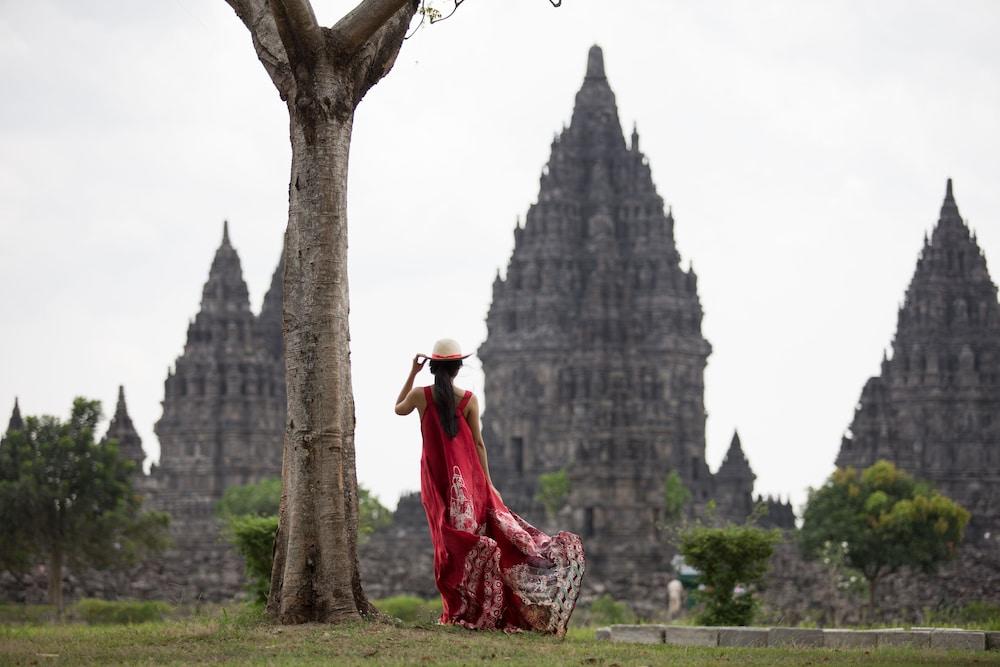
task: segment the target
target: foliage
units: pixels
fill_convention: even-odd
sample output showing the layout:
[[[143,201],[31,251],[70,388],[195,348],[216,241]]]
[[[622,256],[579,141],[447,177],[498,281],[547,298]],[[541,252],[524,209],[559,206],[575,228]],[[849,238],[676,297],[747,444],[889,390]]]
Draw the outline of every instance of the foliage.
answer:
[[[540,474],[538,478],[538,489],[535,496],[535,500],[541,503],[550,517],[554,515],[565,506],[570,490],[570,481],[566,470],[562,469],[554,472]]]
[[[800,534],[800,546],[806,558],[816,558],[829,550],[831,545],[841,545],[845,565],[860,572],[868,582],[870,607],[874,612],[876,585],[880,578],[903,567],[933,572],[938,564],[952,557],[961,541],[970,516],[961,506],[883,460],[860,472],[850,468],[836,470],[822,487],[810,491]]]
[[[142,498],[135,493],[132,484],[134,463],[120,456],[117,442],[96,443],[94,433],[101,416],[100,402],[76,398],[68,422],[49,416],[26,418],[23,430],[7,433],[0,449],[0,569],[22,571],[44,560],[48,561],[51,572],[60,573],[63,563],[78,570],[89,567],[101,569],[131,564],[168,546],[168,514],[141,511]],[[56,601],[61,604],[61,577],[54,576]]]
[[[274,538],[278,525],[278,516],[264,516],[244,515],[230,518],[228,522],[227,531],[234,546],[244,559],[249,591],[257,601],[266,602],[268,592],[273,561],[273,550]]]
[[[421,624],[432,624],[436,622],[442,612],[442,602],[440,598],[425,600],[419,597],[407,595],[400,595],[374,601],[375,606],[386,615],[397,618],[406,623]]]
[[[766,530],[750,526],[709,527],[698,525],[683,530],[680,535],[680,550],[688,564],[700,571],[704,589],[698,592],[698,598],[704,602],[704,607],[695,621],[705,625],[748,625],[752,620],[756,605],[750,589],[764,577],[774,545],[780,540],[780,531]],[[737,593],[737,586],[744,590]]]
[[[392,522],[392,512],[379,502],[378,497],[359,484],[358,488],[359,498],[359,525],[358,529],[359,541],[363,543],[365,539],[377,529],[389,526]]]
[[[222,498],[217,505],[217,512],[223,517],[248,515],[261,516],[270,516],[278,514],[282,483],[279,477],[265,479],[256,483],[232,486],[226,489]]]
[[[684,508],[691,499],[691,494],[681,479],[679,473],[675,470],[671,470],[664,480],[664,505],[665,519],[672,522],[680,519],[683,515]]]
[[[636,622],[636,615],[626,603],[617,601],[609,594],[605,593],[594,600],[586,611],[586,621],[590,624],[602,626],[616,624],[630,624]]]
[[[78,601],[74,606],[75,615],[88,624],[92,625],[111,624],[127,624],[160,621],[171,611],[171,606],[164,602],[151,600],[143,601],[111,601],[85,598]]]
[[[935,626],[955,626],[967,629],[976,629],[996,632],[1000,631],[1000,605],[981,601],[975,601],[958,608],[947,609],[940,611],[925,612],[924,624]]]
[[[244,557],[249,591],[257,602],[265,602],[269,590],[273,553],[273,542],[278,523],[278,514],[281,492],[281,478],[269,478],[253,484],[233,486],[226,490],[216,508],[219,515],[226,523],[226,534],[237,550]],[[359,540],[362,541],[376,529],[391,524],[392,513],[380,503],[377,497],[359,485]]]

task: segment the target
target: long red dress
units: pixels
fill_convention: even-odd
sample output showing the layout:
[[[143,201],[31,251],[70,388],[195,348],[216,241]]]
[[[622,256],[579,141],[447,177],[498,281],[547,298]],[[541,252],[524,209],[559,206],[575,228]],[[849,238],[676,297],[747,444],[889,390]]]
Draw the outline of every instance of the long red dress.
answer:
[[[458,624],[472,629],[531,630],[563,636],[577,600],[585,567],[583,548],[579,536],[563,531],[550,538],[510,511],[491,489],[480,462],[470,427],[462,415],[473,393],[467,391],[457,407],[458,433],[451,439],[443,429],[431,386],[424,389],[427,405],[422,417],[423,453],[421,463],[421,493],[434,548],[435,581],[444,601],[440,622]]]

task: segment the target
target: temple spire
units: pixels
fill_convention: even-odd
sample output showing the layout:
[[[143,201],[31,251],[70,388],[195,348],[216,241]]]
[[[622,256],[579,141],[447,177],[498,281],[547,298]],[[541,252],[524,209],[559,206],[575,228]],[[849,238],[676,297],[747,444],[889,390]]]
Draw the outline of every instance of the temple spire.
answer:
[[[224,245],[230,245],[230,240],[228,226],[228,220],[224,220],[223,234],[222,243]]]
[[[24,428],[24,424],[19,407],[18,398],[15,396],[15,402],[6,432],[9,433],[13,431],[19,431]]]
[[[946,192],[944,200],[942,204],[940,215],[940,221],[949,220],[957,221],[961,223],[961,218],[953,192],[953,188],[952,179],[948,177],[946,187]]]
[[[230,240],[228,225],[228,221],[224,221],[223,237],[213,259],[208,279],[203,288],[202,305],[202,312],[223,313],[221,312],[249,311],[250,307],[248,290],[243,277],[240,259]]]
[[[142,467],[145,457],[141,439],[135,429],[132,421],[128,413],[124,392],[124,386],[119,385],[116,410],[102,441],[114,440],[118,442],[119,452],[123,457],[134,462],[135,466],[134,473],[142,475]]]
[[[586,76],[587,79],[606,79],[604,66],[603,53],[601,47],[595,44],[590,49],[588,55],[588,60]]]

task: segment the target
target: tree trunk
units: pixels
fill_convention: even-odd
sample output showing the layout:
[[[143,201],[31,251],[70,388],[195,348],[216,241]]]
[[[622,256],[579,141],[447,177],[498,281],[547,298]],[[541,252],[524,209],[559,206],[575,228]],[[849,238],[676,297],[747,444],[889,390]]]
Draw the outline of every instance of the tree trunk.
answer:
[[[355,420],[349,359],[346,191],[353,112],[345,92],[345,73],[319,66],[312,79],[315,87],[289,100],[292,161],[289,191],[289,222],[285,237],[284,320],[288,412],[283,459],[283,490],[267,610],[281,623],[334,622],[375,612],[362,591],[356,553],[358,505],[354,441]]]
[[[55,549],[50,556],[48,571],[48,598],[49,604],[55,606],[57,620],[62,620],[64,612],[64,607],[62,585],[63,556],[61,550]]]
[[[874,623],[876,616],[876,598],[878,575],[872,577],[868,580],[869,588],[869,593],[868,616],[867,623]]]

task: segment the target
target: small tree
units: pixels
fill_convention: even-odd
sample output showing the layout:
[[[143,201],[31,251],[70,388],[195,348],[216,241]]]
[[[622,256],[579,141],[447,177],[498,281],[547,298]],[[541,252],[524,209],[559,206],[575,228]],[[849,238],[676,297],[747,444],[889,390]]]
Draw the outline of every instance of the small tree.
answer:
[[[682,518],[684,510],[691,497],[691,493],[684,484],[676,470],[671,470],[664,480],[664,517],[666,521],[673,522]]]
[[[135,493],[132,482],[134,463],[120,456],[116,440],[100,444],[95,441],[94,430],[101,417],[100,402],[76,398],[68,422],[49,416],[26,418],[23,429],[6,434],[0,451],[0,569],[22,571],[42,560],[48,561],[48,599],[61,617],[63,611],[62,576],[64,566],[101,569],[132,564],[148,554],[161,550],[168,545],[167,526],[170,517],[160,512],[141,512],[142,498]]]
[[[810,491],[800,535],[800,545],[806,558],[814,558],[829,550],[831,544],[840,545],[846,565],[861,572],[868,584],[870,613],[875,614],[877,585],[884,576],[906,566],[932,573],[940,563],[952,557],[963,537],[970,514],[961,506],[883,460],[860,472],[850,467],[836,470],[822,487]]]
[[[752,620],[756,604],[750,589],[764,577],[774,545],[781,539],[779,530],[765,530],[750,526],[709,527],[698,525],[681,531],[680,550],[687,563],[701,572],[701,580],[705,587],[703,594],[705,605],[696,622],[707,625],[748,625]],[[744,590],[737,593],[737,586],[742,586]]]
[[[268,594],[273,563],[274,538],[278,525],[278,513],[281,494],[281,478],[269,478],[256,483],[228,487],[217,506],[217,512],[225,523],[225,532],[229,540],[244,559],[249,590],[258,602],[266,603]],[[378,497],[359,485],[359,539],[362,543],[374,531],[391,523],[392,512],[380,503]]]
[[[566,504],[570,490],[570,482],[566,469],[553,472],[540,474],[538,478],[538,488],[534,499],[541,503],[545,508],[547,515],[552,519]]]

